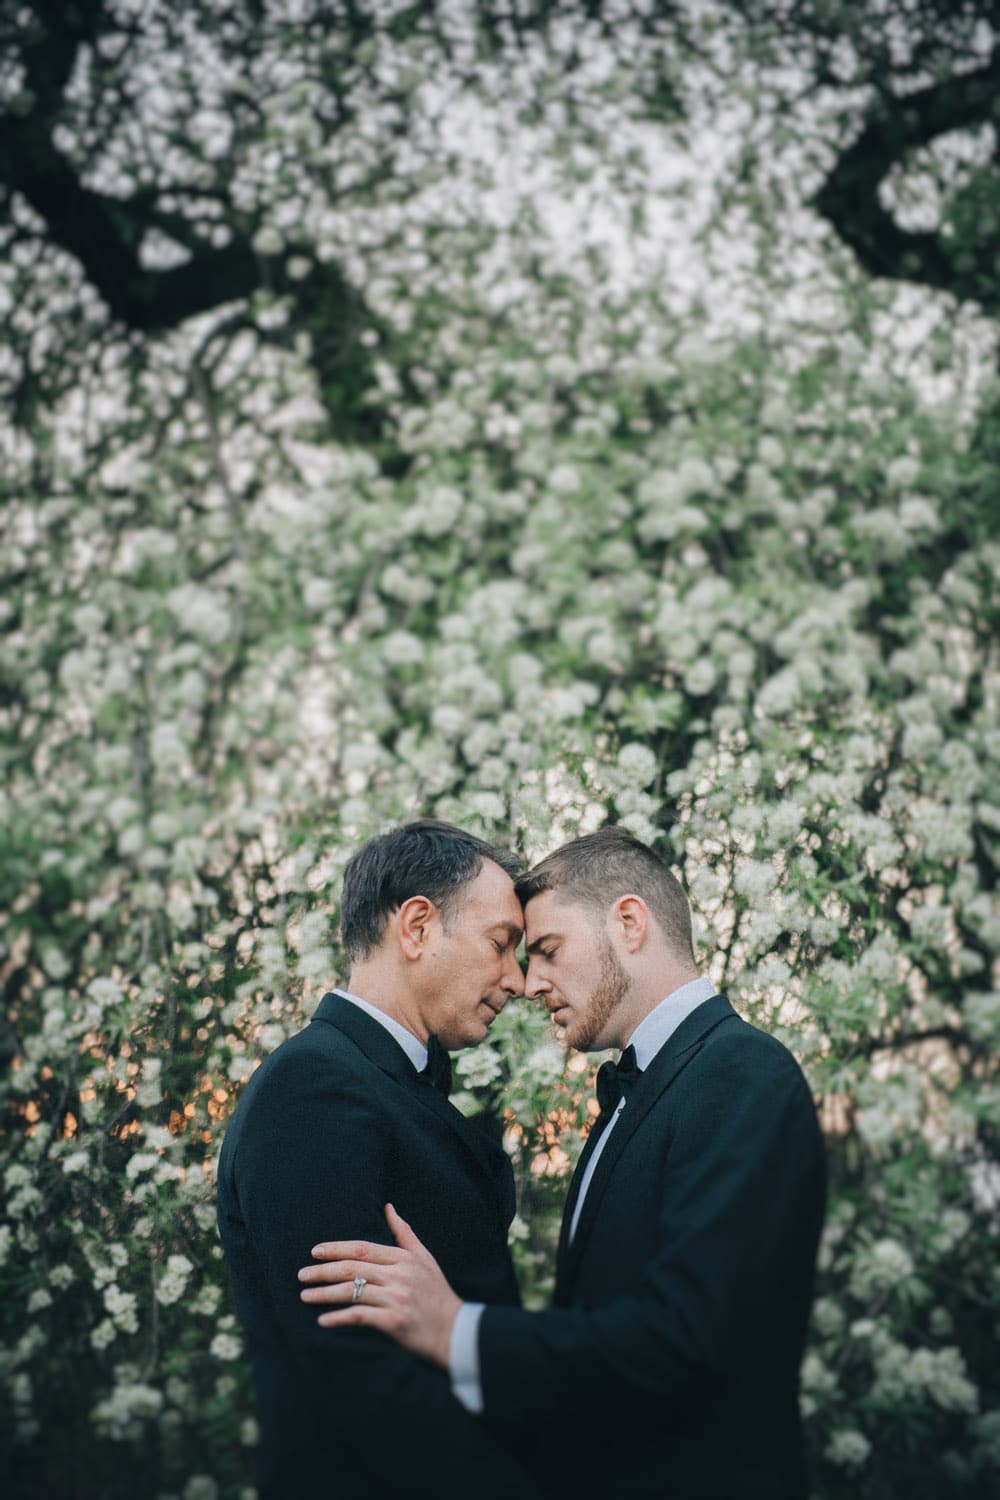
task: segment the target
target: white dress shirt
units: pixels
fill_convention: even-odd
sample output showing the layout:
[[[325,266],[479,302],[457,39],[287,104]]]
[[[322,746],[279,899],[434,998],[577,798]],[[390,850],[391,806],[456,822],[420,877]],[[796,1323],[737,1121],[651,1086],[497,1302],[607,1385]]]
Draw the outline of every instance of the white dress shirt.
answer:
[[[718,993],[708,978],[698,978],[681,986],[662,1001],[644,1018],[626,1044],[635,1047],[637,1066],[644,1071],[682,1022],[700,1005]],[[483,1406],[478,1343],[478,1330],[484,1304],[464,1302],[453,1325],[449,1350],[449,1372],[452,1391],[467,1409],[473,1412],[482,1412]],[[616,1124],[628,1102],[624,1095],[597,1142],[581,1181],[569,1234],[570,1243],[575,1233],[583,1203],[599,1159]]]
[[[341,988],[336,988],[333,993],[349,1001],[381,1024],[400,1045],[418,1072],[422,1072],[427,1064],[427,1048],[418,1038],[400,1023],[369,1002]]]

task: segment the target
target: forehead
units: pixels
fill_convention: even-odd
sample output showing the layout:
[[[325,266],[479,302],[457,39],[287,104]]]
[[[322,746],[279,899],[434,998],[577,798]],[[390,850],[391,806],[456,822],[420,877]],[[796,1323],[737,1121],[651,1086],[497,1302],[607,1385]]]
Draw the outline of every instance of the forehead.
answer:
[[[582,926],[594,927],[594,917],[581,906],[562,898],[559,891],[545,891],[532,898],[525,908],[526,937],[529,944],[546,935],[555,935],[576,931]]]
[[[499,866],[489,859],[484,859],[482,870],[468,885],[464,906],[469,915],[482,920],[501,922],[516,926],[520,929],[523,925],[523,912],[515,893],[513,881]]]

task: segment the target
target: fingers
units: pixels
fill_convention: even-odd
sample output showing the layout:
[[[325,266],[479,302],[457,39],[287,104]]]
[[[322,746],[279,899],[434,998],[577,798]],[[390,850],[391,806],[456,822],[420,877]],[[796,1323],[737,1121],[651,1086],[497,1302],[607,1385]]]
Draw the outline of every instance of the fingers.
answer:
[[[367,1280],[356,1302],[354,1298],[354,1282],[350,1281],[304,1288],[300,1293],[300,1300],[307,1303],[324,1304],[342,1306],[384,1307],[390,1305],[390,1297],[388,1289],[371,1280]]]
[[[333,1328],[345,1326],[365,1326],[375,1328],[391,1334],[398,1326],[398,1316],[387,1309],[363,1303],[351,1306],[322,1314],[316,1321],[325,1328]]]
[[[399,1251],[394,1247],[366,1241],[343,1241],[339,1242],[323,1242],[314,1246],[311,1251],[312,1256],[319,1260],[344,1260],[361,1261],[374,1264],[393,1264],[399,1257]]]
[[[388,1202],[385,1206],[386,1219],[389,1228],[393,1235],[397,1245],[402,1249],[409,1250],[423,1250],[424,1246],[409,1225],[398,1213],[392,1204]]]
[[[299,1269],[298,1278],[302,1283],[317,1283],[332,1284],[342,1282],[352,1283],[356,1276],[363,1276],[370,1281],[378,1274],[375,1266],[370,1262],[349,1260],[332,1260],[309,1265]]]

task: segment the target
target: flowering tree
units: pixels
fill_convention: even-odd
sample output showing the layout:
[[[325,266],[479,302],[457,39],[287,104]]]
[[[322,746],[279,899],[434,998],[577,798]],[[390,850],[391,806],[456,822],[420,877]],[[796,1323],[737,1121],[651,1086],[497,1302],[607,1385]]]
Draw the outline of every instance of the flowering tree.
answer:
[[[1000,1420],[986,1319],[1000,1190],[990,1112],[995,1096],[998,829],[997,400],[980,355],[992,332],[929,296],[869,287],[822,241],[804,270],[772,256],[789,242],[757,205],[732,209],[780,272],[725,262],[733,228],[718,201],[703,220],[702,250],[735,332],[694,283],[685,300],[641,254],[627,277],[587,213],[573,254],[536,195],[485,170],[502,140],[567,203],[581,181],[647,212],[655,139],[627,96],[628,32],[616,55],[579,45],[572,94],[590,109],[577,137],[556,106],[526,142],[514,130],[496,66],[449,100],[469,126],[460,148],[442,134],[440,96],[410,80],[407,137],[383,182],[377,156],[393,133],[345,107],[336,177],[316,136],[310,48],[261,52],[282,88],[262,101],[231,83],[248,116],[220,224],[244,214],[255,280],[141,326],[88,294],[87,266],[49,238],[43,278],[22,251],[40,237],[39,208],[20,199],[1,281],[17,335],[7,368],[18,417],[3,430],[2,820],[4,1217],[0,1229],[2,1461],[18,1493],[236,1495],[252,1483],[253,1407],[214,1232],[213,1158],[239,1086],[344,971],[334,938],[339,877],[350,852],[387,823],[427,812],[520,845],[529,859],[610,816],[659,848],[687,881],[706,969],[743,1012],[787,1041],[814,1085],[831,1151],[832,1194],[805,1395],[818,1495],[977,1494],[1000,1461]],[[544,1297],[560,1203],[587,1117],[591,1062],[560,1052],[541,1013],[520,1003],[458,1065],[461,1107],[488,1115],[513,1156],[521,1192],[515,1244],[529,1298]],[[373,98],[403,96],[405,52],[429,41],[385,29],[357,67]],[[566,80],[557,35],[507,79],[526,104],[543,79]],[[141,147],[121,111],[108,148],[76,142],[96,173]],[[190,37],[171,37],[178,87],[200,88]],[[918,308],[927,349],[895,336],[900,307]],[[683,216],[690,178],[657,188],[664,211]],[[170,276],[151,237],[135,274]],[[56,340],[52,316],[82,305],[83,317]],[[85,68],[67,86],[92,103]],[[185,214],[198,193],[171,179]]]

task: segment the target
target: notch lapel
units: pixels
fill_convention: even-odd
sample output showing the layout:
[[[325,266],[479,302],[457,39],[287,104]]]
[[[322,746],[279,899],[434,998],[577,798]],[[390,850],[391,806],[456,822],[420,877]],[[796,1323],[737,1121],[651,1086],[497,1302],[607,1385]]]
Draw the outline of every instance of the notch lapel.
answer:
[[[313,1023],[327,1023],[341,1032],[379,1069],[398,1081],[406,1083],[419,1077],[410,1059],[388,1030],[371,1016],[343,996],[335,993],[328,993],[322,999],[312,1017]]]
[[[557,1264],[556,1302],[562,1305],[568,1301],[573,1280],[606,1187],[616,1163],[649,1111],[697,1053],[710,1033],[719,1025],[737,1014],[724,996],[716,995],[700,1004],[681,1024],[651,1061],[632,1090],[625,1108],[616,1122],[591,1179],[573,1240],[569,1243],[569,1226],[587,1161],[592,1153],[589,1137],[574,1174],[563,1220]]]
[[[330,993],[322,998],[313,1017],[314,1022],[328,1023],[344,1034],[376,1067],[412,1092],[420,1107],[427,1109],[455,1133],[465,1149],[473,1155],[481,1171],[486,1173],[500,1199],[505,1229],[513,1215],[515,1206],[512,1170],[504,1150],[464,1116],[441,1092],[422,1079],[409,1058],[389,1032],[379,1022],[341,995]]]

